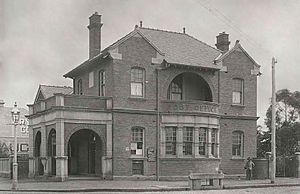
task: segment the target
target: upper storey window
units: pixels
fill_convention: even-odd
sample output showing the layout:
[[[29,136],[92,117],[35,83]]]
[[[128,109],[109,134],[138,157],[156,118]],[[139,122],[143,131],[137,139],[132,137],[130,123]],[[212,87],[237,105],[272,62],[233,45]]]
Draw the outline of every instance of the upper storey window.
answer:
[[[244,91],[243,81],[242,79],[234,78],[233,80],[233,84],[232,103],[235,104],[241,104],[245,103],[242,101],[244,100],[243,97],[243,89]]]
[[[144,69],[140,68],[132,68],[131,71],[131,96],[140,97],[144,97]]]
[[[82,95],[83,93],[82,85],[82,81],[80,78],[77,83],[77,94]]]
[[[105,75],[105,71],[100,71],[99,74],[99,96],[105,96],[105,86],[106,82]]]
[[[93,87],[94,85],[94,72],[93,71],[89,73],[89,88]]]
[[[168,98],[171,100],[182,100],[182,84],[183,86],[182,81],[183,83],[182,79],[182,75],[180,75],[176,77],[171,83],[170,88],[169,86]]]

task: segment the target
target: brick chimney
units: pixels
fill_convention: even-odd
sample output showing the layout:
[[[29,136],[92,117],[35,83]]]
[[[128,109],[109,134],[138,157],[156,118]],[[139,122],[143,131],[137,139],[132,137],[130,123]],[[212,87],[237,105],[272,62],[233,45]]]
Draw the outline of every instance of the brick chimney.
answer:
[[[229,34],[227,34],[224,32],[221,33],[220,32],[218,36],[216,36],[217,40],[217,43],[214,45],[218,48],[217,49],[221,50],[225,52],[229,50],[229,45],[230,43],[229,38]]]
[[[89,27],[88,25],[89,33],[89,59],[93,58],[94,57],[99,54],[100,54],[101,50],[101,28],[103,24],[101,22],[101,15],[100,15],[96,12],[91,16],[89,18]]]

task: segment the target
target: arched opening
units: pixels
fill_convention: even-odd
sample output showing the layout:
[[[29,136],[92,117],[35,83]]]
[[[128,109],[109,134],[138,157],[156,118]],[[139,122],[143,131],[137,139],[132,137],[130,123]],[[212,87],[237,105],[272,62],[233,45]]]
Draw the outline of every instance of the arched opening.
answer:
[[[188,72],[180,74],[174,78],[169,86],[168,90],[168,94],[167,96],[169,100],[197,100],[213,102],[212,96],[212,93],[210,88],[207,82],[200,76],[194,73]]]
[[[81,129],[73,134],[70,138],[68,144],[68,174],[73,175],[90,175],[101,176],[102,168],[101,164],[102,148],[102,143],[100,138],[94,131],[87,129]]]
[[[34,148],[34,154],[36,161],[36,171],[37,175],[42,175],[44,174],[44,170],[43,165],[41,161],[40,156],[41,140],[41,133],[39,130],[36,134]]]
[[[49,159],[50,165],[49,164],[50,169],[50,175],[56,175],[56,162],[55,158],[56,154],[56,133],[55,129],[51,129],[51,130],[48,137],[48,154],[50,161]]]

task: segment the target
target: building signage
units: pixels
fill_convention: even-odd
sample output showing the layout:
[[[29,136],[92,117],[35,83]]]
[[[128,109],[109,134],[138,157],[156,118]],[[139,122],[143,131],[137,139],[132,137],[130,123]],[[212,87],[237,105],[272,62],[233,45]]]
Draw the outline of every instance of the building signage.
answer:
[[[147,158],[148,162],[155,162],[156,160],[155,149],[153,147],[149,147],[147,150]]]
[[[169,107],[170,111],[181,112],[202,112],[217,113],[218,111],[218,107],[214,105],[204,104],[193,104],[184,103],[180,104],[170,104]]]
[[[21,129],[21,133],[26,134],[28,134],[28,126],[29,124],[28,119],[24,118],[25,119],[20,119],[20,123],[19,124]]]

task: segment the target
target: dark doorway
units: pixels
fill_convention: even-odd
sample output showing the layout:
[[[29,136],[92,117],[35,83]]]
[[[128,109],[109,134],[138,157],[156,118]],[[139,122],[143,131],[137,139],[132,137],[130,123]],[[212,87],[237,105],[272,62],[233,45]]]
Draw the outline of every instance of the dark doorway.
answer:
[[[36,135],[35,139],[34,154],[37,166],[36,170],[38,176],[39,175],[43,175],[44,173],[44,168],[40,158],[40,154],[41,140],[41,133],[39,130]]]
[[[94,132],[91,130],[86,129],[82,129],[74,133],[70,138],[68,145],[68,170],[70,175],[90,175],[101,176],[101,158],[102,154],[100,137]]]
[[[49,132],[48,143],[48,155],[50,158],[50,175],[56,175],[56,162],[55,158],[56,154],[56,133],[55,129],[51,129],[50,134]]]

